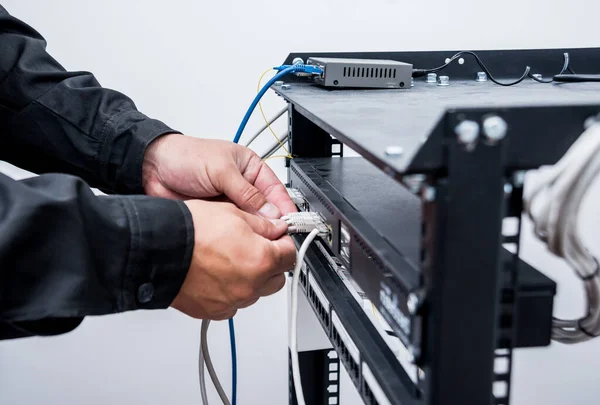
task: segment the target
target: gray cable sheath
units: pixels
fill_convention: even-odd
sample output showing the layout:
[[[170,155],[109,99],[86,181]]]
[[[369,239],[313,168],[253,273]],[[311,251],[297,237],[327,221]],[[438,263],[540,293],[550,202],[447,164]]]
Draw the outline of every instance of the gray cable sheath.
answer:
[[[207,336],[208,328],[210,324],[210,320],[203,320],[201,328],[201,347],[205,363],[210,377],[221,400],[224,405],[231,405],[229,400],[219,380],[215,370],[209,353]]]
[[[261,159],[266,159],[270,157],[281,148],[281,144],[277,141],[266,153],[261,156]],[[280,139],[281,143],[285,143],[288,139],[289,138],[289,134],[287,131]]]
[[[202,349],[202,338],[200,335],[199,354],[198,360],[199,374],[199,381],[202,403],[202,405],[209,405],[207,394],[205,378],[205,362]]]
[[[269,127],[266,123],[246,142],[245,147],[249,147],[252,142],[265,130]],[[268,121],[270,126],[271,125],[280,117],[285,113],[289,110],[288,109],[287,106],[280,111],[272,118]]]

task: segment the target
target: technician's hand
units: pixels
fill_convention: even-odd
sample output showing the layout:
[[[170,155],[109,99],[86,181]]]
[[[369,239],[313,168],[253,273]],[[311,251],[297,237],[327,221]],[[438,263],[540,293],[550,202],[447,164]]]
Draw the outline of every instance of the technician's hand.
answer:
[[[231,318],[239,308],[243,308],[253,304],[261,297],[270,295],[280,290],[285,284],[284,273],[292,269],[296,259],[295,245],[289,236],[284,236],[288,226],[281,220],[268,220],[241,210],[229,203],[190,200],[185,202],[192,215],[195,232],[195,242],[191,266],[180,291],[172,304],[173,307],[195,318],[219,320]]]
[[[246,147],[225,141],[193,138],[176,134],[169,134],[159,138],[149,145],[144,156],[143,171],[143,185],[147,195],[176,199],[206,198],[219,196],[223,194],[244,211],[257,214],[266,218],[278,218],[282,215],[296,210],[283,185],[269,167],[252,151]]]

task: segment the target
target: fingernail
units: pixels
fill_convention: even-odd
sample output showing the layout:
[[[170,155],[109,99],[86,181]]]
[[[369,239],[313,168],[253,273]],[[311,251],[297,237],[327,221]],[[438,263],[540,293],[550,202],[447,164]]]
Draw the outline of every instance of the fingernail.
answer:
[[[283,228],[287,229],[288,228],[288,224],[284,221],[279,219],[269,219],[269,220],[275,227],[279,228]]]
[[[258,214],[262,216],[262,217],[269,218],[279,219],[280,215],[281,215],[279,209],[274,205],[268,202],[262,206],[258,212]]]

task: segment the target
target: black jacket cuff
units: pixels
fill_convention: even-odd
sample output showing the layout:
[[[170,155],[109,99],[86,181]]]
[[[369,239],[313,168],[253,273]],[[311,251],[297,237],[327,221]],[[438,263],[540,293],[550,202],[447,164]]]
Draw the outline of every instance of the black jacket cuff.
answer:
[[[194,229],[191,215],[184,202],[143,197],[143,196],[124,199],[131,234],[129,255],[121,297],[117,301],[119,311],[139,309],[160,309],[169,307],[181,288],[191,263],[194,243]]]
[[[142,177],[142,165],[146,149],[151,142],[163,135],[173,133],[180,133],[158,120],[152,119],[137,110],[127,110],[119,113],[109,119],[104,126],[101,136],[102,142],[99,153],[99,158],[104,168],[108,181],[113,184],[113,190],[120,194],[143,194]]]

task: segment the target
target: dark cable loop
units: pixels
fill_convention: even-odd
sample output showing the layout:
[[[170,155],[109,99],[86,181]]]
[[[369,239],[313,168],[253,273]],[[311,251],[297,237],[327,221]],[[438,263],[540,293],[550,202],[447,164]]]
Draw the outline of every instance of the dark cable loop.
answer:
[[[431,69],[413,69],[413,77],[421,77],[426,75],[429,73],[435,73],[444,69],[460,57],[464,55],[469,55],[473,57],[481,68],[487,75],[490,81],[498,85],[507,87],[518,84],[528,77],[540,83],[552,83],[554,80],[549,80],[539,79],[530,74],[531,68],[527,66],[523,75],[513,82],[504,83],[497,80],[476,53],[471,51],[461,51],[452,56],[445,64]],[[572,72],[569,66],[569,61],[570,61],[568,53],[563,53],[564,60],[564,64],[560,74],[562,74],[566,71]]]

